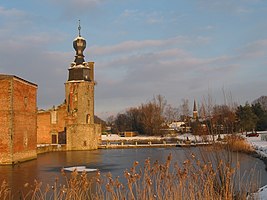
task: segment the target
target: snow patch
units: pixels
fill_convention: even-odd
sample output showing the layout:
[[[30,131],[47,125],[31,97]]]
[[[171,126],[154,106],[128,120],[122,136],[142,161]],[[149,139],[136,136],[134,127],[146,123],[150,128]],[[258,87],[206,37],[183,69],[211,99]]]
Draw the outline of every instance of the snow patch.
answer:
[[[64,170],[69,171],[75,171],[76,170],[78,172],[85,172],[83,171],[88,172],[93,172],[98,171],[98,169],[90,168],[86,168],[86,166],[74,166],[72,167],[67,167],[63,168]]]
[[[263,140],[261,139],[263,139],[262,135],[265,134],[263,135],[267,134],[266,130],[265,132],[259,132],[259,136],[257,137],[248,137],[246,138],[247,140],[260,156],[263,157],[267,158],[267,141]],[[266,185],[262,187],[258,190],[258,192],[251,195],[253,197],[260,200],[266,200],[267,198],[267,185]]]

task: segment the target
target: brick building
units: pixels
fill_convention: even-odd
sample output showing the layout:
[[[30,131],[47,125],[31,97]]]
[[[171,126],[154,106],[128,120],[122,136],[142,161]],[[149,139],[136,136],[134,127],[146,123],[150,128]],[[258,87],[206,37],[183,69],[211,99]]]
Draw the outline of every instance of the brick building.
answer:
[[[66,116],[66,104],[64,103],[60,105],[47,110],[39,110],[37,116],[37,127],[38,132],[37,137],[37,143],[40,144],[66,144],[66,134],[65,136],[66,130],[65,120]]]
[[[0,74],[0,164],[13,164],[22,161],[33,159],[37,157],[36,151],[37,123],[36,121],[37,117],[37,85],[16,76],[10,75],[6,75]]]
[[[65,84],[65,102],[61,105],[45,111],[43,110],[38,111],[37,123],[37,134],[38,144],[44,144],[42,143],[51,144],[51,143],[58,144],[66,144],[66,150],[86,150],[97,149],[101,136],[101,126],[94,123],[94,88],[95,84],[94,77],[94,62],[85,62],[83,52],[86,47],[86,41],[80,34],[80,25],[79,27],[79,34],[73,42],[73,46],[76,52],[75,59],[71,64],[69,68],[69,76],[67,81]]]

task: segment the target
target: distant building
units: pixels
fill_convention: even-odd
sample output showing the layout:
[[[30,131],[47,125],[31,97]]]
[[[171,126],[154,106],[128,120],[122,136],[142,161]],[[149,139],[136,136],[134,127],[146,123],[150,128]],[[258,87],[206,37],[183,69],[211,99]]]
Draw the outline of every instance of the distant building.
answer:
[[[198,112],[196,104],[196,102],[194,99],[193,112],[193,120],[194,120],[198,119]]]
[[[186,124],[186,122],[180,121],[174,121],[168,125],[169,128],[181,133],[191,132],[189,131],[191,131],[191,127]]]
[[[177,131],[182,131],[184,126],[185,126],[185,122],[179,121],[172,121],[174,122],[170,123],[168,127]]]
[[[11,164],[36,158],[37,157],[36,150],[36,142],[37,124],[36,120],[37,112],[37,85],[16,76],[10,75],[6,75],[0,74],[0,164]]]
[[[123,131],[125,132],[121,132],[118,134],[122,137],[134,137],[138,135],[138,132],[136,131]]]
[[[37,131],[38,137],[38,144],[44,143],[53,144],[66,144],[67,150],[86,150],[97,149],[101,138],[101,128],[100,124],[94,124],[94,88],[95,84],[94,75],[94,62],[85,62],[83,52],[86,47],[86,41],[80,34],[80,25],[79,27],[79,33],[73,42],[73,46],[76,52],[75,59],[69,68],[69,76],[67,81],[65,84],[65,101],[62,105],[46,110],[42,110],[38,111],[38,127]]]

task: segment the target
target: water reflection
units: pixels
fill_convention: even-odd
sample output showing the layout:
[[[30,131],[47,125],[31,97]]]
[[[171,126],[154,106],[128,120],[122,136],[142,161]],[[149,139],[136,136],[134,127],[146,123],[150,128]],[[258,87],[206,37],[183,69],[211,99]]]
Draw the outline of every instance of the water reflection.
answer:
[[[56,177],[61,177],[60,171],[63,167],[76,166],[85,166],[88,168],[96,168],[100,170],[102,174],[109,172],[111,172],[114,177],[120,176],[122,178],[125,169],[130,169],[134,161],[139,161],[140,165],[144,165],[145,160],[149,157],[152,163],[157,160],[161,163],[165,162],[169,154],[172,153],[173,162],[181,163],[188,157],[186,156],[192,152],[197,154],[200,150],[197,148],[182,148],[179,147],[175,148],[150,148],[128,149],[113,149],[86,151],[52,152],[38,155],[38,159],[30,161],[14,166],[0,166],[0,182],[2,182],[5,178],[12,187],[13,192],[15,193],[22,189],[24,184],[28,183],[32,184],[35,179],[44,183],[52,185]],[[260,174],[261,180],[261,185],[267,185],[267,173],[265,169],[264,163],[260,160],[244,154],[234,154],[233,158],[240,161],[240,168],[241,174],[246,171],[248,174],[250,169],[255,169]]]

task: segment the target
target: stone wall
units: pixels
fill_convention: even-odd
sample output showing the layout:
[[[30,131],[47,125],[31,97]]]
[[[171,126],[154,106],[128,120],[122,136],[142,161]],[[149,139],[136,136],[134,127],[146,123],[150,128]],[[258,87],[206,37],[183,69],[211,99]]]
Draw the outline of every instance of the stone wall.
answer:
[[[65,83],[66,100],[67,112],[68,120],[69,118],[68,124],[73,124],[77,123],[82,124],[94,124],[94,83],[92,82],[80,81],[71,81],[73,82],[69,82]]]
[[[67,125],[67,150],[90,150],[97,149],[99,144],[99,139],[101,136],[101,131],[100,133],[101,128],[100,125],[94,124],[75,124],[71,125]]]
[[[101,126],[94,123],[94,81],[93,81],[69,81],[65,83],[66,101],[67,110],[66,126],[67,146],[67,150],[88,150],[97,149],[100,141],[101,141]],[[93,73],[91,79],[93,80]],[[90,64],[93,65],[93,63]]]

